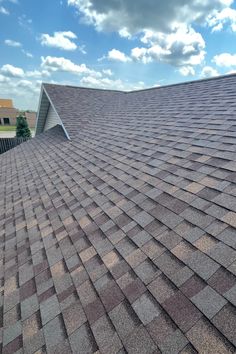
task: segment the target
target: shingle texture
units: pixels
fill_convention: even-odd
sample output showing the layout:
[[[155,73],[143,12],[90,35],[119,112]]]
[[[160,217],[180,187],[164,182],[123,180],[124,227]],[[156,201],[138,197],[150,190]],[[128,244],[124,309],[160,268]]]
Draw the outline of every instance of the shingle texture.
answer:
[[[236,75],[226,77],[129,93],[51,85],[44,85],[71,139],[67,138],[59,125],[0,156],[0,352],[5,353],[120,353],[235,353],[236,307]]]

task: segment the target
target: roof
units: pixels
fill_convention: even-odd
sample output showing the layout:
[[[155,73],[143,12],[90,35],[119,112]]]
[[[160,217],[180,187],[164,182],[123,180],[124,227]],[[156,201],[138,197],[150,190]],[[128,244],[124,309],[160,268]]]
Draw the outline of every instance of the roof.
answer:
[[[62,127],[57,126],[0,156],[0,239],[1,319],[0,324],[3,328],[3,353],[110,353],[179,353],[183,354],[204,353],[236,353],[236,114],[236,75],[226,77],[127,93],[43,84],[69,136],[68,140]]]
[[[0,99],[0,108],[14,108],[13,105],[13,103],[11,99]]]

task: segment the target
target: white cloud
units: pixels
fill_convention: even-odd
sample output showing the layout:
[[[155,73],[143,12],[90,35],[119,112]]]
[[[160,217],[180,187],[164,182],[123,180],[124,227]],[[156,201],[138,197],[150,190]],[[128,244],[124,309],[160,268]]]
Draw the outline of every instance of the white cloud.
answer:
[[[18,22],[21,27],[32,33],[32,23],[33,23],[32,19],[28,18],[25,14],[22,15],[18,17]]]
[[[10,13],[5,7],[1,6],[0,7],[0,14],[7,15],[11,14]]]
[[[24,71],[22,68],[13,66],[14,65],[6,64],[0,68],[0,75],[5,77],[14,79],[15,78],[29,78],[36,79],[36,78],[40,79],[44,77],[49,77],[51,73],[46,70],[42,70]]]
[[[48,71],[44,70],[40,71],[38,70],[34,70],[32,71],[28,71],[24,74],[27,74],[24,76],[31,78],[36,78],[49,77],[50,75],[50,73]]]
[[[223,10],[219,11],[215,11],[212,15],[208,16],[207,20],[208,26],[212,28],[212,32],[222,31],[225,25],[229,25],[232,31],[235,32],[236,32],[236,10],[228,7],[229,8],[224,8]]]
[[[7,45],[11,47],[15,47],[18,48],[22,47],[22,44],[19,42],[13,40],[7,39],[3,42]],[[28,57],[31,58],[33,58],[33,55],[29,52],[22,48],[21,51],[24,54]]]
[[[228,75],[232,74],[236,74],[236,70],[231,70],[226,73]]]
[[[147,45],[147,47],[135,48],[131,51],[131,56],[136,60],[142,61],[143,63],[147,63],[155,60],[160,61],[171,64],[176,66],[183,65],[197,65],[201,64],[204,59],[205,53],[205,43],[203,38],[200,33],[195,32],[193,28],[183,25],[178,28],[174,33],[167,34],[160,32],[156,32],[149,30],[144,31],[144,35],[140,38],[142,42]]]
[[[79,48],[77,45],[77,47],[81,53],[85,55],[86,53],[87,55],[87,52],[85,48],[87,47],[83,44],[84,45],[80,45]]]
[[[113,74],[113,71],[112,73],[111,69],[103,69],[102,71],[105,75],[110,76],[114,75]]]
[[[132,36],[131,35],[127,29],[128,28],[123,28],[118,31],[118,32],[120,36],[121,37],[129,39],[131,39]]]
[[[184,66],[180,68],[179,71],[181,75],[186,76],[191,76],[195,75],[195,71],[193,67],[189,66]]]
[[[3,76],[8,77],[16,78],[20,78],[24,76],[24,70],[18,67],[13,66],[9,64],[6,64],[1,67],[0,72]]]
[[[203,62],[205,55],[205,42],[200,33],[197,33],[192,27],[181,26],[173,33],[167,34],[160,32],[156,32],[149,30],[144,31],[140,41],[147,46],[136,47],[131,50],[130,56],[128,56],[122,52],[116,49],[109,51],[107,56],[100,59],[108,58],[110,60],[114,60],[124,62],[137,61],[146,64],[154,61],[158,61],[170,64],[176,66],[189,66],[198,65]]]
[[[9,78],[1,74],[0,75],[0,83],[7,83],[11,80]]]
[[[88,74],[95,77],[101,77],[101,73],[90,69],[84,64],[80,64],[80,65],[74,63],[70,60],[63,57],[54,57],[49,56],[45,57],[41,57],[41,67],[46,70],[50,72],[58,72],[56,71],[66,72],[79,75],[86,74]]]
[[[205,78],[210,77],[212,77],[219,76],[219,75],[218,71],[210,66],[206,66],[202,69],[201,73],[201,77]]]
[[[132,60],[126,55],[122,52],[116,49],[113,49],[108,52],[107,59],[115,61],[125,62],[123,63],[128,62]]]
[[[236,10],[229,7],[233,4],[233,0],[167,0],[163,1],[159,0],[137,0],[133,1],[125,0],[67,0],[68,5],[74,7],[82,20],[87,24],[91,25],[98,31],[105,31],[116,32],[122,37],[129,39],[134,38],[147,45],[137,45],[131,52],[131,56],[123,55],[112,55],[112,59],[127,62],[131,59],[145,63],[157,60],[177,66],[193,66],[202,64],[205,56],[205,43],[202,35],[195,30],[195,25],[208,26],[214,31],[222,29],[225,24],[229,24],[232,30],[236,32]],[[108,57],[104,56],[100,60]]]
[[[155,61],[157,61],[170,64],[174,66],[187,66],[188,68],[192,66],[199,65],[203,62],[205,55],[205,42],[201,34],[196,32],[193,28],[185,26],[181,26],[173,33],[166,34],[161,32],[156,32],[149,30],[145,30],[140,40],[145,46],[132,48],[129,56],[117,49],[113,49],[105,56],[99,59],[100,60],[107,59],[126,63],[132,61],[141,62],[145,64]],[[188,70],[189,74],[193,75],[194,69],[192,68]],[[182,73],[186,73],[186,69],[182,69]]]
[[[145,84],[141,81],[137,83],[133,83],[123,82],[122,80],[118,79],[111,79],[106,77],[100,78],[96,78],[89,76],[84,76],[80,81],[81,84],[86,86],[106,89],[125,90],[132,90],[145,88]]]
[[[14,106],[21,109],[37,109],[38,99],[41,85],[41,81],[37,80],[35,81],[31,81],[24,79],[20,79],[14,78],[16,79],[3,78],[6,80],[4,81],[1,80],[1,74],[0,77],[0,90],[2,95],[6,97],[12,97],[14,101]]]
[[[6,39],[4,42],[6,45],[14,47],[20,47],[23,45],[21,43],[10,39]]]
[[[151,56],[149,54],[149,48],[140,47],[136,47],[131,50],[131,57],[136,61],[140,61],[144,63],[145,64],[151,62],[152,60]]]
[[[175,0],[167,0],[163,1],[159,0],[138,0],[134,1],[128,0],[99,0],[67,0],[68,4],[75,7],[80,13],[87,24],[91,24],[99,31],[113,31],[117,32],[122,36],[128,37],[130,35],[136,34],[146,29],[168,33],[173,30],[181,24],[204,23],[206,18],[217,11],[220,11],[232,4],[234,0],[206,0],[202,1],[196,0],[183,0],[179,1]]]
[[[236,66],[236,54],[233,54],[233,55],[229,53],[221,53],[223,54],[215,55],[212,61],[218,66],[221,67],[229,67]]]
[[[135,61],[141,62],[145,64],[155,61],[158,61],[176,66],[191,66],[200,65],[203,61],[206,53],[205,50],[205,42],[201,34],[197,32],[190,26],[184,24],[177,26],[173,32],[165,33],[165,32],[143,29],[142,33],[139,34],[139,38],[142,44],[143,45],[135,47],[131,50],[130,57],[117,49],[112,49],[107,56],[103,56],[100,60],[107,58],[111,60],[115,60],[124,62]]]
[[[33,83],[31,81],[23,79],[23,80],[18,81],[16,84],[17,87],[28,88],[32,89],[33,87]]]
[[[64,31],[62,32],[56,32],[51,36],[48,34],[42,34],[40,38],[41,44],[44,46],[52,47],[70,51],[76,50],[77,49],[77,45],[72,41],[78,38],[77,37],[76,34],[70,31]]]
[[[27,57],[32,58],[33,58],[33,54],[23,49],[22,50],[22,51]]]

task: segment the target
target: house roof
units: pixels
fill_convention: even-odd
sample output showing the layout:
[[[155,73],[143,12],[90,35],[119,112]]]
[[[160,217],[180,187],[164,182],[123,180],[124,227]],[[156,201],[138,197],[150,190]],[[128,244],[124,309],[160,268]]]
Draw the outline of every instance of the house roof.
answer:
[[[70,138],[66,137],[62,127],[57,126],[0,156],[0,246],[0,267],[1,291],[0,324],[3,328],[3,353],[113,353],[236,353],[236,102],[236,75],[128,93],[43,84]]]

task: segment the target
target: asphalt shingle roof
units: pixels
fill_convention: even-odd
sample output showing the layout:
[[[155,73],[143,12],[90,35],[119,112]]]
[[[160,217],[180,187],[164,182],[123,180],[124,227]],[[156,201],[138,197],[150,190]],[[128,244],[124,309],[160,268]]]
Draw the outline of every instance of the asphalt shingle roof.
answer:
[[[226,77],[129,93],[77,88],[44,84],[46,89],[71,138],[67,140],[62,129],[59,125],[0,156],[0,320],[2,353],[120,353],[179,353],[183,354],[204,353],[236,353],[236,111],[236,75]]]

